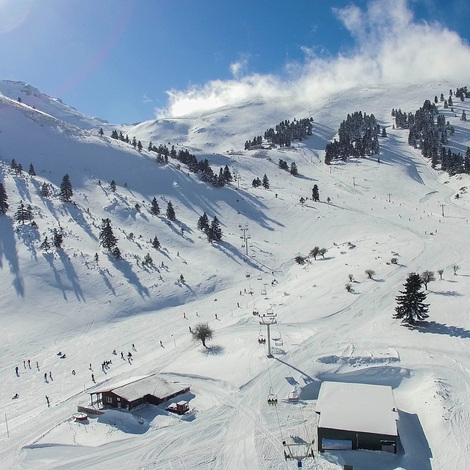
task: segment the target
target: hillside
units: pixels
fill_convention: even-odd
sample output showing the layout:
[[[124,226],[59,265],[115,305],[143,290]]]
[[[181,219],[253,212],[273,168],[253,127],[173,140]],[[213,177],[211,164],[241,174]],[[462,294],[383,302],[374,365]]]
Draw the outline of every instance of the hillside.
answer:
[[[297,436],[305,440],[315,439],[315,404],[321,380],[391,384],[400,413],[399,429],[402,447],[397,455],[369,452],[326,453],[304,463],[305,468],[337,469],[346,463],[365,469],[466,468],[470,463],[470,449],[465,437],[469,428],[470,330],[467,295],[470,285],[466,243],[470,207],[468,175],[451,176],[431,168],[418,151],[407,145],[407,131],[393,128],[392,107],[414,112],[424,101],[462,84],[436,83],[395,87],[355,88],[321,101],[313,99],[297,110],[285,103],[251,103],[201,116],[151,121],[132,126],[112,126],[93,120],[40,93],[43,107],[17,101],[18,85],[8,93],[5,83],[0,84],[0,178],[8,194],[9,211],[0,218],[0,279],[2,406],[8,426],[1,426],[1,457],[7,468],[168,468],[261,469],[295,468],[296,462],[284,462],[282,440]],[[198,409],[193,421],[183,421],[151,405],[136,412],[142,424],[130,415],[109,414],[85,426],[69,421],[78,403],[87,403],[89,392],[119,381],[156,372],[191,385],[191,406]],[[389,136],[380,140],[380,164],[375,157],[328,165],[323,164],[324,149],[347,114],[359,110],[374,114]],[[410,272],[436,271],[437,280],[429,284],[430,322],[410,330],[392,318],[397,296]],[[155,153],[145,150],[149,141],[188,149],[200,159],[207,158],[215,171],[226,165],[239,178],[225,188],[215,188],[172,160],[166,166],[155,162]],[[313,136],[286,149],[243,151],[243,143],[284,119],[314,118]],[[469,114],[468,102],[457,102],[453,113],[438,106],[456,130],[449,145],[456,150],[470,146],[470,124],[459,120],[463,108]],[[266,346],[258,344],[258,336],[265,333],[253,311],[276,313],[274,359],[266,359]],[[99,246],[100,225],[109,217],[123,260],[117,260]],[[220,220],[223,242],[211,244],[196,225],[203,212]],[[203,320],[216,332],[208,350],[193,342],[188,328]],[[38,228],[13,221],[20,200],[32,206]],[[56,229],[64,233],[63,250],[40,250],[40,243]],[[143,142],[143,152],[109,137],[114,127]],[[69,173],[74,192],[71,203],[63,203],[57,195],[64,175]],[[306,256],[314,246],[327,248],[326,255],[301,266],[293,260],[298,254]],[[297,163],[298,178],[278,168],[279,159]],[[320,188],[320,202],[299,203],[300,197],[310,198],[314,183]],[[129,350],[136,344],[132,365],[111,353]],[[270,189],[251,187],[253,178],[269,176]],[[300,393],[299,405],[283,403],[295,385]],[[169,200],[175,207],[177,222],[169,222],[164,215]],[[266,405],[269,392],[280,397],[277,408]],[[149,212],[154,196],[162,211],[158,217]],[[26,170],[20,176],[10,168],[12,158]],[[41,184],[51,184],[52,196],[41,196]],[[113,358],[111,368],[104,372],[99,364]],[[156,235],[162,246],[157,251],[150,242]],[[143,265],[145,255],[151,254],[152,265]],[[352,292],[344,288],[353,274]],[[367,268],[376,271],[372,279],[366,277]],[[37,177],[26,174],[32,163]],[[243,228],[250,239],[243,247]],[[90,363],[97,383],[91,381]],[[43,381],[50,371],[54,380]],[[22,366],[29,358],[32,368]]]

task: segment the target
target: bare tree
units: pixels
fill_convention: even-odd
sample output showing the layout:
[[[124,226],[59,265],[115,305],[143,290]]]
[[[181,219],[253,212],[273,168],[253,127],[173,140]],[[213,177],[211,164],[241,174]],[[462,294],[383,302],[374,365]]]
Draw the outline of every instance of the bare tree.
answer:
[[[455,264],[451,266],[453,270],[455,276],[456,274],[457,276],[457,272],[460,268],[460,266],[456,264]]]
[[[209,327],[208,323],[199,323],[194,327],[192,328],[191,333],[194,341],[201,341],[203,346],[207,348],[206,343],[206,341],[212,339],[214,333],[212,329]]]
[[[353,274],[349,274],[348,277],[349,277],[349,281],[352,282],[354,281],[354,277]]]
[[[440,269],[437,271],[439,275],[441,280],[443,279],[443,275],[444,269]]]
[[[348,292],[352,292],[352,285],[351,283],[347,283],[345,286],[345,288]]]
[[[316,261],[316,258],[320,252],[320,248],[317,246],[315,247],[310,251],[309,256],[313,256]]]
[[[365,272],[369,279],[373,279],[374,274],[375,276],[375,271],[371,269],[367,269],[366,271],[365,269]]]
[[[420,278],[424,285],[426,290],[427,290],[428,286],[428,283],[435,280],[434,272],[432,271],[425,271],[421,274]]]

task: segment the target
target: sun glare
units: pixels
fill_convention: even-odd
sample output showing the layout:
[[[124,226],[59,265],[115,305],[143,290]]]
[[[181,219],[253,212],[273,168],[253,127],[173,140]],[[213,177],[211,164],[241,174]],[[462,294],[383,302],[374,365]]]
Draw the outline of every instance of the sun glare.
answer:
[[[6,33],[16,28],[25,20],[29,13],[32,5],[32,0],[0,0],[0,33]]]

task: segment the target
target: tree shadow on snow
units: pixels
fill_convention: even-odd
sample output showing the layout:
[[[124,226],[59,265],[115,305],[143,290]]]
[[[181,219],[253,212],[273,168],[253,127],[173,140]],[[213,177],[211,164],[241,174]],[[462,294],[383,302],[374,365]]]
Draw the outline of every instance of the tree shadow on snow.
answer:
[[[453,337],[470,338],[470,331],[464,328],[453,326],[448,326],[448,325],[432,321],[429,321],[418,324],[408,326],[409,329],[417,331],[421,333],[426,333],[446,335]]]
[[[464,295],[456,291],[436,291],[428,290],[428,292],[438,295],[451,296],[462,296]]]
[[[208,356],[213,355],[220,355],[224,353],[225,352],[225,348],[224,347],[219,345],[214,345],[216,346],[212,346],[204,348],[203,353],[204,354]]]
[[[85,301],[80,284],[79,283],[78,277],[72,264],[69,258],[65,252],[61,250],[58,250],[58,255],[63,265],[68,278],[73,287],[76,296],[78,301]]]
[[[127,280],[128,282],[136,287],[137,291],[141,297],[150,297],[148,289],[142,285],[139,279],[136,274],[132,271],[132,267],[130,263],[123,259],[117,260],[111,255],[109,255],[110,261],[112,262],[116,269],[120,271]]]
[[[0,268],[3,267],[2,259],[4,256],[10,266],[10,273],[14,275],[13,284],[18,295],[24,298],[24,284],[20,272],[19,261],[17,255],[17,251],[15,237],[11,221],[8,217],[4,216],[0,218]]]

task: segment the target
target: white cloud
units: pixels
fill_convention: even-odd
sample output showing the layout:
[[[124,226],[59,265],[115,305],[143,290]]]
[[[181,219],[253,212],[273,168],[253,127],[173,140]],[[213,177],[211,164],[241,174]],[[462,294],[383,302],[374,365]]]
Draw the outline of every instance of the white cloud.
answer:
[[[248,58],[249,57],[245,56],[239,60],[231,64],[230,65],[230,70],[234,78],[239,78],[246,73],[248,62]]]
[[[242,77],[246,64],[242,60],[231,65],[234,80],[213,80],[202,86],[183,91],[168,91],[169,101],[165,116],[180,116],[197,112],[202,112],[251,100],[289,97],[291,102],[302,100],[307,96],[325,95],[361,84],[367,85],[402,82],[411,83],[447,79],[464,84],[468,79],[468,65],[470,61],[470,48],[457,34],[438,23],[415,22],[406,0],[372,0],[364,10],[354,5],[333,11],[355,40],[350,53],[333,56],[318,55],[315,48],[302,47],[305,57],[303,62],[285,64],[288,78],[256,74]]]
[[[152,99],[148,97],[146,93],[145,92],[142,98],[142,102],[145,103],[151,103],[153,100]]]

